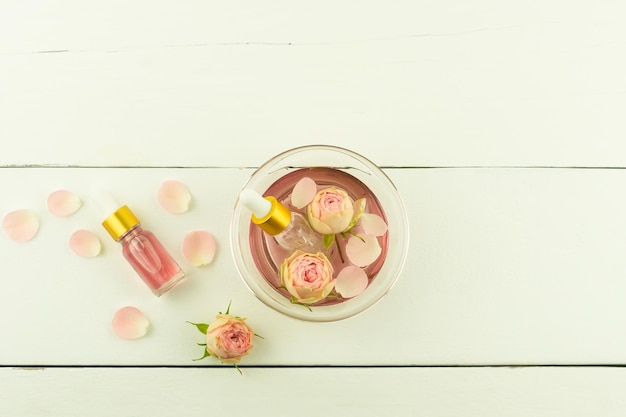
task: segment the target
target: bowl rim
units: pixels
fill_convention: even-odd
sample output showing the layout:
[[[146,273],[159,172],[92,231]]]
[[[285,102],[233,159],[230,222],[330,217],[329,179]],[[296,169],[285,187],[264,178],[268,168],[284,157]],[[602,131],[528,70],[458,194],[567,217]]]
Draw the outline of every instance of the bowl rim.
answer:
[[[332,145],[317,144],[300,146],[285,150],[269,159],[255,169],[242,186],[241,190],[252,186],[259,175],[270,174],[267,170],[289,156],[309,151],[329,151],[352,158],[364,165],[374,176],[385,188],[387,196],[395,200],[387,203],[395,210],[391,222],[387,207],[381,200],[381,196],[375,194],[383,206],[389,223],[390,231],[393,230],[393,238],[402,245],[396,249],[394,264],[389,268],[390,261],[386,258],[380,271],[393,275],[389,278],[377,276],[362,294],[337,304],[321,306],[312,305],[308,308],[291,302],[266,281],[256,267],[251,272],[240,244],[247,245],[240,238],[239,224],[245,221],[242,217],[242,211],[238,193],[230,220],[230,249],[238,274],[248,289],[263,303],[274,310],[294,319],[315,322],[333,322],[356,316],[370,309],[382,299],[396,283],[404,267],[409,249],[409,222],[405,206],[396,186],[382,169],[367,158],[349,149]],[[332,169],[352,168],[324,165]],[[245,232],[249,237],[249,222]],[[306,168],[307,166],[298,167],[292,168]]]

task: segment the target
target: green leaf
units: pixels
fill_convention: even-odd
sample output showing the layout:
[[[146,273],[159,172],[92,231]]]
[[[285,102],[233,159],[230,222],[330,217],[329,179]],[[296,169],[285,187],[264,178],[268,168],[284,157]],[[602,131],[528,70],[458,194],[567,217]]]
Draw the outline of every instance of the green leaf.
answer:
[[[256,333],[254,333],[254,336],[258,337],[262,339],[264,339],[264,337]]]
[[[204,323],[195,323],[187,321],[187,323],[188,323],[196,327],[201,333],[206,335],[209,325]]]
[[[225,314],[229,315],[227,314],[229,314],[232,302],[232,300],[230,300]]]
[[[333,234],[326,234],[324,235],[323,236],[323,240],[324,246],[326,250],[330,247],[335,240],[335,235]]]

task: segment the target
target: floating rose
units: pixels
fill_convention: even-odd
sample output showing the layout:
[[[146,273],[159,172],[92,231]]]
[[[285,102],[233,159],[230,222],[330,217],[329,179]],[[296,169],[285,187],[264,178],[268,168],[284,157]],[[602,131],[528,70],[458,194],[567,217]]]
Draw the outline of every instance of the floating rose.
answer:
[[[206,348],[205,349],[202,357],[195,360],[200,360],[212,355],[223,363],[232,364],[238,369],[237,365],[244,356],[248,355],[253,346],[253,340],[254,336],[260,336],[255,334],[250,326],[245,322],[245,318],[235,316],[230,314],[230,303],[226,313],[219,313],[214,321],[209,324],[201,323],[189,323],[195,326],[206,338],[206,343],[198,343]]]
[[[314,254],[307,253],[297,250],[290,256],[284,260],[281,266],[280,273],[282,285],[292,295],[292,302],[300,303],[307,305],[316,303],[327,297],[334,287],[333,271],[333,266],[326,256],[321,252]]]
[[[329,187],[318,191],[313,200],[307,207],[307,216],[312,228],[319,233],[327,235],[340,233],[345,231],[351,223],[354,211],[353,202],[349,195],[342,189],[335,187]]]

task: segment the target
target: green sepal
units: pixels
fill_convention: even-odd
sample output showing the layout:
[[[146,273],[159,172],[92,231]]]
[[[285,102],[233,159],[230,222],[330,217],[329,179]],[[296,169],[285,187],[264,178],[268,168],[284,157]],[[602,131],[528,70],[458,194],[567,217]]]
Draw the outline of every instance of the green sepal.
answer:
[[[232,300],[230,300],[227,308],[226,313],[222,313],[220,310],[219,314],[222,315],[220,314],[224,314],[228,315],[229,314],[232,302]]]
[[[236,370],[241,374],[239,375],[243,375],[243,374],[241,370],[235,362],[233,365]]]
[[[339,295],[339,294],[335,292],[334,288],[327,296],[328,297],[339,299],[343,298]]]
[[[290,299],[290,302],[294,304],[298,304],[303,306],[307,308],[308,310],[312,312],[312,310],[309,304],[306,304],[301,302],[294,296],[293,295]]]
[[[188,323],[196,327],[201,333],[206,335],[209,325],[204,323],[195,323],[187,321],[187,323]]]
[[[335,235],[333,234],[324,234],[323,237],[323,241],[325,249],[328,250],[335,240]]]
[[[361,236],[357,234],[351,230],[350,229],[347,233],[357,238],[363,242],[365,242],[365,239]]]
[[[355,200],[356,211],[354,212],[353,217],[345,231],[352,230],[350,229],[354,228],[362,216],[365,211],[366,205],[366,198],[364,197],[359,199]]]
[[[210,356],[211,356],[211,355],[206,348],[205,348],[203,356],[199,358],[195,359],[192,360],[194,361],[198,361]]]

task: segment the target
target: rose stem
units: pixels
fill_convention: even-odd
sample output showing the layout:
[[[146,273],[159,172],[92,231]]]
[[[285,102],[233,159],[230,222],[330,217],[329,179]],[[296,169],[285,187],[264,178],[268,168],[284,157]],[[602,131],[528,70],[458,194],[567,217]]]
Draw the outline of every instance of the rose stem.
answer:
[[[337,237],[334,238],[336,244],[339,256],[340,257],[341,263],[345,263],[341,249]]]

